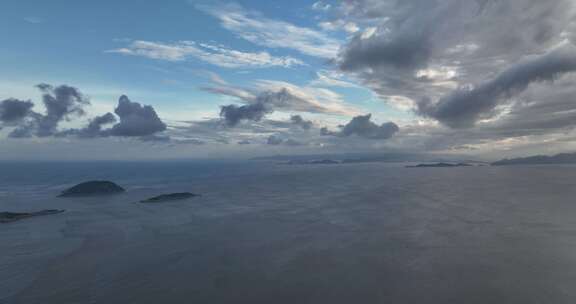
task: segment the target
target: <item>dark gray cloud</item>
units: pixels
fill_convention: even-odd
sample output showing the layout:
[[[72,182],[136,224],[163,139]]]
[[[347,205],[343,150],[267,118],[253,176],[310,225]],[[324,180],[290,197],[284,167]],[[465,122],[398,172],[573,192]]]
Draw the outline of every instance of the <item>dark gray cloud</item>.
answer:
[[[326,127],[322,127],[320,130],[320,135],[323,136],[337,136],[338,133],[336,132],[331,131]]]
[[[365,32],[359,32],[343,46],[336,61],[342,71],[360,71],[366,69],[373,71],[392,70],[400,71],[405,70],[411,71],[415,69],[427,66],[435,51],[436,44],[441,37],[437,37],[454,22],[453,16],[463,14],[463,2],[469,3],[475,1],[463,0],[454,1],[418,0],[394,1],[386,0],[376,1],[352,0],[345,3],[347,16],[364,23],[372,18],[371,26]]]
[[[481,132],[487,134],[492,135],[492,138],[538,136],[554,133],[559,134],[568,133],[576,127],[576,89],[573,85],[576,74],[565,76],[553,83],[533,83],[529,92],[522,93],[518,96],[516,102],[512,103],[509,107],[506,114],[499,119],[486,123],[479,124],[474,128],[476,132]]]
[[[36,136],[43,137],[55,135],[59,123],[64,120],[68,120],[74,116],[83,116],[85,113],[83,109],[84,106],[89,104],[88,100],[77,88],[65,85],[61,85],[56,87],[44,83],[37,86],[43,93],[42,99],[46,110],[46,114],[40,116],[36,123]]]
[[[298,141],[294,139],[289,138],[285,138],[280,135],[272,135],[267,138],[267,142],[265,142],[269,145],[279,146],[279,145],[295,147],[296,146],[301,146],[305,144],[300,141]]]
[[[154,134],[138,137],[139,141],[155,144],[165,144],[170,146],[181,145],[194,145],[198,146],[200,145],[204,145],[206,142],[197,139],[189,138],[176,138],[171,136],[159,134]]]
[[[85,128],[79,130],[78,135],[82,137],[97,137],[103,135],[103,126],[117,122],[116,117],[111,113],[106,113],[106,114],[93,118]]]
[[[576,4],[571,0],[540,1],[528,0],[349,0],[341,2],[338,12],[344,22],[355,22],[363,28],[343,46],[339,55],[335,61],[341,70],[352,74],[373,90],[385,101],[404,110],[416,106],[417,101],[428,99],[434,102],[449,95],[459,86],[481,83],[488,78],[494,78],[494,73],[507,63],[516,62],[529,55],[545,53],[566,41],[575,41],[574,19]],[[454,95],[468,95],[465,89],[457,91]],[[467,124],[467,118],[453,125]]]
[[[298,146],[302,146],[306,144],[302,142],[294,139],[288,138],[290,139],[286,139],[283,144],[287,146],[294,146],[292,147]]]
[[[203,90],[216,94],[229,96],[237,98],[243,103],[248,104],[261,104],[271,111],[291,111],[317,113],[345,115],[354,114],[358,112],[356,109],[345,104],[341,95],[327,89],[308,86],[297,86],[287,82],[266,80],[258,80],[254,88],[244,88],[223,84],[219,84],[213,87],[204,87]]]
[[[41,114],[33,113],[29,116],[34,118],[32,119],[23,121],[19,123],[17,127],[11,131],[8,135],[9,138],[29,138],[35,135],[35,133],[34,133],[37,128],[37,122]]]
[[[306,120],[301,117],[303,116],[297,115],[292,115],[290,119],[292,123],[293,124],[297,126],[303,128],[301,129],[307,130],[311,129],[313,126],[314,125],[312,121]]]
[[[292,111],[318,113],[343,114],[350,110],[338,103],[339,95],[330,91],[318,89],[305,89],[299,88],[287,83],[282,83],[272,82],[268,85],[275,88],[263,91],[257,91],[231,87],[226,87],[204,88],[204,89],[213,93],[222,94],[239,98],[248,104],[240,106],[232,104],[221,107],[220,115],[224,120],[227,126],[234,127],[244,120],[249,121],[259,121],[267,115],[275,111]],[[310,124],[302,120],[300,126],[305,128]]]
[[[233,104],[224,106],[221,107],[220,115],[223,120],[227,126],[232,127],[236,126],[242,121],[246,120],[255,121],[260,121],[267,114],[268,114],[274,111],[265,104],[261,102],[256,103],[238,106]]]
[[[340,68],[345,71],[355,71],[366,68],[374,68],[384,66],[388,66],[396,68],[415,68],[426,64],[431,54],[431,47],[428,40],[429,36],[425,28],[419,31],[404,33],[399,33],[397,37],[390,37],[376,33],[371,38],[366,38],[359,34],[346,44],[342,52],[338,63]]]
[[[32,113],[32,109],[34,105],[31,101],[26,101],[10,98],[0,102],[0,123],[7,125],[12,125],[18,123],[22,120],[27,117]]]
[[[267,106],[268,108],[276,110],[295,111],[318,113],[333,113],[336,109],[330,109],[326,103],[326,105],[322,104],[312,95],[303,91],[298,93],[296,86],[291,86],[291,90],[285,87],[281,87],[276,90],[263,91],[258,93],[253,103],[260,103]]]
[[[267,138],[267,144],[270,145],[281,145],[284,141],[283,139],[278,136],[274,135],[272,135]]]
[[[388,139],[394,136],[400,129],[395,123],[389,122],[378,125],[371,121],[371,113],[363,116],[362,115],[354,117],[352,120],[345,125],[340,126],[341,130],[337,132],[331,131],[326,128],[321,128],[321,135],[328,136],[349,137],[355,135],[363,138],[372,139]]]
[[[116,124],[108,131],[110,135],[114,136],[135,137],[140,137],[153,135],[159,132],[165,131],[167,128],[166,124],[160,119],[152,106],[146,105],[143,106],[139,103],[130,101],[126,95],[121,95],[118,105],[114,112],[118,116],[120,121]]]
[[[570,22],[574,15],[574,3],[570,0],[541,1],[527,0],[348,0],[341,5],[342,15],[348,19],[372,27],[371,35],[360,33],[349,41],[341,53],[342,62],[361,60],[362,54],[368,55],[365,60],[366,66],[373,68],[383,63],[408,67],[428,61],[420,59],[437,59],[448,51],[452,59],[459,58],[467,44],[474,43],[478,51],[477,55],[500,56],[508,54],[514,56],[537,50],[544,50],[564,39],[561,34],[571,26]],[[404,50],[407,54],[402,54],[393,50]],[[414,54],[424,54],[429,56],[419,56]],[[407,45],[415,46],[411,50]],[[381,50],[380,56],[375,50]]]
[[[472,127],[478,120],[491,117],[495,114],[496,107],[527,88],[533,82],[554,80],[563,74],[576,71],[576,49],[572,47],[564,47],[541,56],[522,61],[508,68],[494,78],[473,88],[465,88],[459,89],[440,99],[437,103],[432,103],[428,98],[418,104],[418,114],[433,118],[452,128],[465,128]]]
[[[315,140],[320,139],[317,133],[305,131],[300,127],[295,126],[291,120],[275,120],[263,118],[261,121],[246,121],[231,128],[222,123],[222,119],[212,119],[201,121],[188,121],[189,125],[177,126],[172,127],[170,131],[174,136],[189,137],[193,136],[209,143],[214,143],[224,141],[228,143],[235,143],[239,145],[248,145],[267,144],[268,137],[272,135],[282,140],[281,146],[292,146],[303,145],[300,141],[306,144]],[[272,137],[271,144],[275,141]],[[291,140],[291,138],[297,138],[297,140]]]
[[[114,114],[110,113],[95,117],[89,121],[88,125],[79,129],[69,129],[52,134],[59,137],[69,136],[77,136],[81,138],[110,137],[108,136],[127,137],[137,137],[141,140],[147,142],[173,142],[169,136],[161,136],[156,134],[165,131],[167,127],[158,116],[152,106],[143,106],[136,102],[131,102],[125,94],[119,98],[120,99],[114,113],[119,117],[117,118]],[[114,124],[111,128],[105,129],[104,126]]]
[[[18,103],[21,107],[28,108],[24,110],[25,116],[20,116],[18,125],[9,135],[9,137],[16,138],[30,137],[32,136],[45,137],[58,135],[58,125],[63,121],[69,120],[73,117],[83,116],[85,114],[83,107],[89,104],[89,101],[77,88],[66,85],[61,85],[56,87],[43,83],[36,86],[43,92],[42,99],[46,111],[45,115],[31,110],[33,105]]]

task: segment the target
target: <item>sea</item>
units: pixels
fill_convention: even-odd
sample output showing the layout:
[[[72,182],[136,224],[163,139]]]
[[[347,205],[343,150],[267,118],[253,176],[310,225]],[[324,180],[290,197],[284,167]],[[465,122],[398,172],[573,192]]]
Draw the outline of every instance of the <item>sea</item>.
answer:
[[[431,168],[407,168],[401,163],[308,164],[289,165],[268,161],[189,161],[101,162],[0,162],[0,211],[26,212],[47,209],[66,209],[64,213],[30,218],[0,225],[0,304],[61,304],[104,303],[108,304],[185,303],[365,304],[378,303],[487,304],[576,303],[576,165]],[[57,198],[62,190],[87,180],[110,180],[127,189],[123,194],[98,197]],[[154,204],[138,203],[143,199],[171,192],[192,192],[202,195],[191,199]]]

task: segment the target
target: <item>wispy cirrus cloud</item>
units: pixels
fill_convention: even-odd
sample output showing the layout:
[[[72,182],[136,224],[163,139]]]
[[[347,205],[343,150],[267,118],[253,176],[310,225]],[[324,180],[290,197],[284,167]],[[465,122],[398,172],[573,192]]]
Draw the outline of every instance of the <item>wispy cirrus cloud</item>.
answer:
[[[282,81],[264,80],[256,81],[256,87],[260,90],[268,90],[277,91],[286,90],[299,101],[290,106],[283,104],[279,104],[278,107],[283,108],[281,107],[291,108],[295,111],[349,116],[356,115],[361,112],[359,109],[349,104],[344,100],[343,96],[329,89],[309,86],[300,86],[290,83]]]
[[[257,12],[249,11],[238,5],[233,4],[218,6],[210,6],[202,5],[196,6],[201,10],[217,18],[224,28],[234,33],[238,36],[255,44],[271,48],[279,48],[292,49],[307,55],[322,58],[335,58],[338,53],[340,45],[340,41],[330,37],[323,32],[304,27],[301,27],[287,22],[266,18]]]
[[[284,81],[262,80],[257,80],[253,87],[248,88],[228,85],[217,84],[203,89],[211,93],[238,98],[242,102],[248,104],[261,104],[266,105],[266,110],[272,110],[288,112],[304,112],[322,114],[352,116],[361,113],[358,109],[346,103],[341,95],[328,89],[309,86],[298,86]]]
[[[314,3],[313,2],[312,8],[313,10],[326,11],[331,9],[332,8],[331,4],[325,3],[322,1],[318,1]]]
[[[38,17],[32,16],[26,16],[28,17],[24,17],[24,21],[33,24],[40,24],[44,22],[44,19]]]
[[[316,72],[316,79],[309,83],[314,86],[325,87],[334,87],[351,88],[355,88],[360,87],[356,84],[343,79],[344,78],[342,74],[337,72],[325,70],[320,71]]]
[[[105,51],[109,53],[116,53],[126,55],[146,57],[152,59],[178,62],[179,61],[185,61],[194,58],[213,65],[228,68],[255,68],[278,67],[291,67],[305,64],[301,60],[287,56],[277,57],[272,55],[265,51],[257,52],[246,52],[230,49],[222,46],[203,43],[199,43],[192,41],[181,41],[173,43],[165,43],[140,40],[130,42],[128,46],[121,48]]]

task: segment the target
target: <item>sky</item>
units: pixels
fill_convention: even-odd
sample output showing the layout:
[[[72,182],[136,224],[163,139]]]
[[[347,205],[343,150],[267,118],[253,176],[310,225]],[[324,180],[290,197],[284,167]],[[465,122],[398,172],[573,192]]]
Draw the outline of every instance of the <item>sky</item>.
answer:
[[[426,153],[491,158],[576,151],[576,93],[575,2],[571,0],[455,0],[221,1],[179,0],[161,1],[128,0],[124,1],[4,0],[0,6],[0,67],[0,159],[157,159],[249,157],[271,155],[362,152],[379,153]]]

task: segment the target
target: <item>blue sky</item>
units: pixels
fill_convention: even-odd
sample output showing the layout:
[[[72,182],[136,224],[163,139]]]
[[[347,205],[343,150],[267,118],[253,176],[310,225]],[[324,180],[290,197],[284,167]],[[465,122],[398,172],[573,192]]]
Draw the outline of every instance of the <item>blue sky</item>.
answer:
[[[0,152],[0,158],[57,158],[65,152],[88,158],[100,157],[94,147],[109,147],[115,157],[164,158],[312,153],[414,151],[483,155],[568,151],[574,148],[572,88],[574,81],[574,3],[569,0],[541,3],[529,0],[463,1],[379,0],[310,1],[203,1],[197,0],[147,1],[73,1],[3,0],[0,11],[0,67],[0,141],[6,149]],[[38,148],[50,153],[37,156]],[[118,100],[126,94],[124,105]]]
[[[142,102],[154,105],[161,111],[170,112],[172,107],[190,107],[208,111],[221,102],[219,97],[198,89],[209,81],[206,71],[214,72],[227,81],[242,86],[249,86],[253,80],[264,79],[284,81],[299,85],[305,85],[317,78],[316,71],[330,69],[327,59],[308,55],[289,48],[271,48],[255,44],[240,37],[221,26],[219,20],[198,8],[204,5],[219,7],[212,1],[115,1],[81,2],[61,1],[7,1],[0,16],[0,34],[10,42],[0,49],[0,62],[7,77],[3,77],[5,81],[33,84],[43,82],[58,84],[63,83],[79,86],[83,84],[102,89],[84,92],[103,101],[107,98],[113,98],[109,103],[114,103],[117,96],[106,91],[123,90],[136,93],[132,96]],[[157,60],[145,57],[129,56],[107,52],[124,47],[132,40],[148,41],[168,44],[185,41],[223,45],[230,49],[246,52],[267,52],[276,57],[289,57],[303,61],[301,65],[289,67],[244,67],[232,68],[222,67],[194,58],[179,61]],[[311,1],[292,1],[284,3],[255,1],[238,1],[237,5],[249,10],[257,11],[267,18],[288,22],[299,26],[317,29],[318,11],[312,9]],[[343,94],[352,103],[357,102],[373,110],[386,111],[384,103],[373,102],[369,91],[361,88],[335,88],[337,92]],[[344,33],[329,33],[336,39],[345,39]]]

